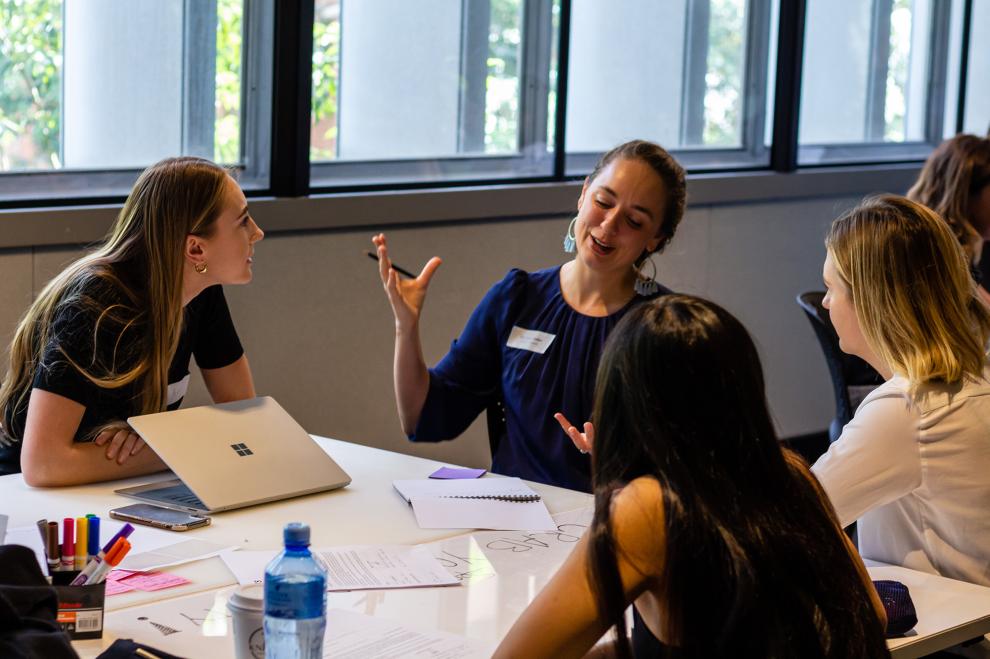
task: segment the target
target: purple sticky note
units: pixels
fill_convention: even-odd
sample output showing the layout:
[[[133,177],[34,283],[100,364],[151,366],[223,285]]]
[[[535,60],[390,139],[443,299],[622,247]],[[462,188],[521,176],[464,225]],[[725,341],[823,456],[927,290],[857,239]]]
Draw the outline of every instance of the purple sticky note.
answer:
[[[459,468],[443,467],[428,476],[429,478],[438,479],[471,479],[478,478],[485,474],[487,470],[483,469]]]

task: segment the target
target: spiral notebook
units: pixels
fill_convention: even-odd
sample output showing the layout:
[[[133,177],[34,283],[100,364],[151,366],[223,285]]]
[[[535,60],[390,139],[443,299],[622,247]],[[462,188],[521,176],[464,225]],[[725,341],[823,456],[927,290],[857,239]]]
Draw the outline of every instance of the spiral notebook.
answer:
[[[425,479],[393,481],[396,491],[411,505],[418,524],[422,528],[546,531],[555,530],[556,526],[540,496],[518,478],[484,478],[467,481],[443,481]]]

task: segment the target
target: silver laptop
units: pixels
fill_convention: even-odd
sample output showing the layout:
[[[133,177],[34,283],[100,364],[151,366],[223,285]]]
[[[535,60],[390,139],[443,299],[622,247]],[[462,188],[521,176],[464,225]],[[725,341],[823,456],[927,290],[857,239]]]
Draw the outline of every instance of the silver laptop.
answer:
[[[116,490],[118,494],[168,508],[196,513],[209,513],[239,508],[342,487],[350,483],[351,479],[284,409],[268,397],[132,417],[127,420],[135,431],[180,478]]]

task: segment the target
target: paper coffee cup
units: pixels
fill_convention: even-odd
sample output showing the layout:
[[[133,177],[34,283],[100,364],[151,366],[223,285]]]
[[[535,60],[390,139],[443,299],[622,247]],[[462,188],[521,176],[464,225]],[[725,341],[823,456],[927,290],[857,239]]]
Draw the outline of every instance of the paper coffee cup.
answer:
[[[263,622],[263,585],[247,585],[239,587],[232,592],[228,600],[228,610],[232,613],[234,645],[236,659],[264,659],[265,653]]]

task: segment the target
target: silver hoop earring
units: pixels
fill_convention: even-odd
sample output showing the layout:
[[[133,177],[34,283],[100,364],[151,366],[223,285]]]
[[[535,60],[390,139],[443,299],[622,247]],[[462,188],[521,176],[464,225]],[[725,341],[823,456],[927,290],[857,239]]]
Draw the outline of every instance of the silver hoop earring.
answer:
[[[657,274],[656,264],[649,255],[636,269],[636,280],[634,286],[635,293],[641,296],[651,296],[656,295],[659,291],[659,285],[655,278]],[[647,262],[651,264],[652,272],[651,276],[646,276],[643,271],[644,267]]]
[[[574,232],[575,226],[578,219],[576,214],[569,224],[563,242],[563,250],[568,253],[572,253],[576,251],[576,238]]]

